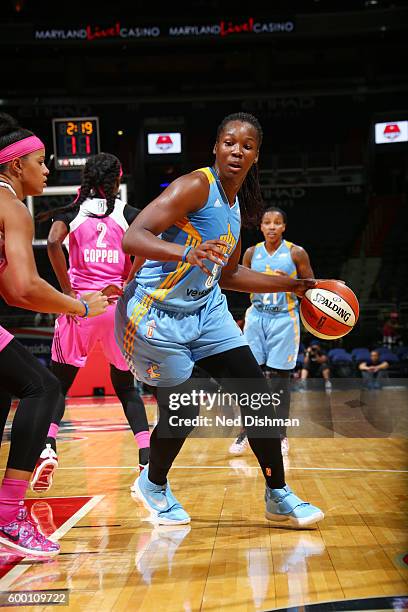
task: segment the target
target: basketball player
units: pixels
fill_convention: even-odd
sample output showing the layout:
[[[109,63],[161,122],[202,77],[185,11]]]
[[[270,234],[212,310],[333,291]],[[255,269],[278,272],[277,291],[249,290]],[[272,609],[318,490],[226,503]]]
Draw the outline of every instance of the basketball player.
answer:
[[[45,152],[43,143],[31,132],[18,126],[17,122],[8,115],[0,114],[0,294],[9,305],[49,313],[63,312],[78,317],[94,316],[103,312],[107,306],[107,298],[98,291],[84,295],[78,299],[60,293],[38,276],[32,248],[33,230],[32,219],[22,199],[28,195],[40,195],[46,183],[49,172],[44,162]],[[0,403],[2,436],[10,407],[12,394],[20,399],[13,421],[8,462],[0,489],[0,543],[12,548],[23,556],[49,557],[59,553],[59,545],[45,538],[29,519],[24,501],[29,480],[39,454],[44,444],[51,418],[52,408],[58,399],[60,391],[58,380],[9,333],[0,326]]]
[[[152,433],[149,466],[134,483],[135,491],[160,524],[184,524],[190,522],[190,517],[174,496],[167,481],[167,475],[191,428],[183,419],[199,413],[195,406],[179,407],[177,412],[178,422],[186,424],[182,431],[169,417],[169,396],[184,392],[195,363],[218,381],[223,381],[228,392],[226,380],[246,378],[258,392],[268,393],[267,382],[245,339],[230,313],[220,287],[244,292],[269,293],[286,290],[302,296],[316,281],[279,276],[270,276],[239,266],[241,213],[245,224],[258,224],[262,205],[257,166],[263,132],[258,120],[250,114],[239,113],[226,117],[218,128],[214,151],[216,164],[178,178],[142,211],[125,234],[123,245],[126,252],[148,258],[118,303],[116,314],[116,335],[126,360],[145,382],[158,388],[159,422]],[[261,437],[255,427],[247,427],[248,439],[261,467],[266,483],[266,516],[273,524],[301,527],[315,523],[324,517],[320,509],[299,499],[286,484],[279,437],[273,438],[266,424]],[[241,405],[243,416],[254,414],[251,409]]]
[[[253,293],[251,297],[252,306],[247,310],[244,331],[250,347],[258,363],[264,371],[266,377],[273,380],[282,391],[279,417],[286,420],[289,416],[290,398],[290,376],[296,364],[300,339],[300,329],[297,296],[292,293]],[[279,208],[271,207],[264,212],[260,228],[264,236],[264,241],[248,248],[243,257],[243,265],[259,272],[288,276],[292,278],[314,278],[308,254],[303,248],[283,239],[287,221],[286,213]],[[244,428],[230,448],[231,454],[241,454],[247,445],[247,436]],[[285,428],[282,428],[282,453],[287,456],[289,447]]]
[[[139,447],[139,465],[142,470],[148,461],[150,435],[144,404],[134,384],[134,378],[116,343],[114,333],[114,314],[117,298],[122,292],[123,286],[133,278],[135,268],[140,266],[140,257],[135,261],[133,267],[129,256],[123,253],[121,243],[124,233],[138,213],[137,209],[123,203],[118,196],[122,170],[119,158],[107,153],[101,153],[88,159],[84,168],[82,182],[77,200],[67,207],[41,215],[42,220],[53,215],[53,221],[48,238],[48,251],[51,262],[61,287],[65,294],[74,296],[85,290],[98,289],[110,296],[110,304],[107,310],[99,319],[78,321],[69,316],[62,315],[56,320],[52,349],[52,371],[61,383],[62,392],[56,404],[45,447],[41,454],[33,474],[31,488],[35,491],[46,491],[51,487],[54,472],[58,464],[56,449],[56,437],[65,409],[65,397],[71,387],[80,368],[85,366],[89,353],[99,340],[110,367],[111,380]],[[62,244],[69,235],[69,269],[68,271]]]

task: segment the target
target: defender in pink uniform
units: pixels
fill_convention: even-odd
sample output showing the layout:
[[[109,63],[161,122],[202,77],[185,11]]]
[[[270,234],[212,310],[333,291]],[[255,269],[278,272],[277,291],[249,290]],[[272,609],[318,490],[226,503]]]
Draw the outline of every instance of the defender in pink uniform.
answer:
[[[132,269],[132,263],[129,256],[124,254],[121,247],[122,237],[137,213],[137,209],[124,204],[119,198],[115,198],[113,211],[107,216],[99,217],[107,211],[107,200],[96,195],[88,198],[73,210],[55,214],[48,241],[50,257],[58,276],[58,253],[54,252],[60,248],[61,240],[65,233],[69,235],[69,267],[68,271],[69,285],[64,282],[63,291],[75,295],[91,289],[103,290],[112,285],[112,291],[120,295]],[[54,340],[52,347],[52,358],[54,362],[70,364],[77,367],[84,367],[89,353],[99,339],[107,360],[119,370],[125,371],[129,369],[115,340],[113,331],[116,303],[112,303],[99,321],[90,319],[78,322],[69,317],[61,316],[56,320]]]
[[[32,248],[33,230],[32,218],[22,200],[26,195],[41,195],[49,172],[46,166],[44,144],[32,132],[20,127],[12,117],[0,113],[0,294],[9,305],[47,313],[63,312],[78,316],[92,316],[102,313],[107,305],[107,298],[98,291],[76,299],[58,292],[38,275]],[[0,326],[0,437],[3,432],[10,408],[12,395],[20,399],[13,419],[10,448],[5,472],[0,487],[0,544],[8,547],[23,556],[28,555],[43,558],[51,557],[59,552],[58,543],[44,537],[30,517],[24,505],[24,500],[29,481],[39,453],[44,444],[51,417],[53,403],[57,402],[60,391],[58,380],[10,334]]]
[[[89,320],[79,320],[69,316],[61,316],[56,320],[52,351],[52,371],[61,382],[62,392],[55,408],[45,447],[39,458],[31,483],[33,491],[45,491],[50,488],[54,472],[58,464],[56,449],[56,435],[65,410],[65,397],[73,383],[79,368],[85,367],[88,355],[99,340],[110,367],[111,380],[139,447],[139,465],[141,470],[147,464],[149,449],[149,429],[144,405],[134,385],[134,379],[116,343],[114,333],[114,319],[117,297],[122,293],[124,285],[131,280],[140,261],[136,260],[133,266],[130,257],[122,251],[121,243],[124,234],[138,213],[137,209],[123,203],[118,196],[122,170],[119,160],[111,154],[102,153],[88,159],[84,170],[82,183],[77,199],[68,207],[42,215],[43,219],[53,215],[53,222],[48,239],[48,253],[55,272],[64,293],[73,296],[89,290],[100,290],[110,297],[110,305],[99,321]],[[69,266],[68,270],[62,246],[68,236]]]

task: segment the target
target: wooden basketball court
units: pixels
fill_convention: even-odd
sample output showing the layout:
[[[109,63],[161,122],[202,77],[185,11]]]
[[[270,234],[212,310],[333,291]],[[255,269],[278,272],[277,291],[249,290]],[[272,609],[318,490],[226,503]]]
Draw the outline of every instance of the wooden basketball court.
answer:
[[[69,610],[214,611],[262,611],[279,609],[314,610],[305,605],[326,602],[319,610],[353,610],[406,609],[408,588],[406,499],[407,495],[407,441],[401,437],[349,438],[342,436],[292,439],[287,465],[287,480],[297,493],[322,508],[327,516],[314,531],[297,531],[273,528],[264,517],[264,481],[250,450],[238,458],[228,454],[229,439],[188,439],[171,473],[172,490],[192,516],[191,526],[159,527],[152,524],[144,507],[130,496],[130,487],[136,476],[137,448],[116,398],[71,400],[58,443],[60,465],[51,491],[42,495],[30,494],[30,509],[45,534],[60,536],[61,555],[45,563],[18,558],[4,549],[0,551],[0,592],[64,590],[69,596]],[[406,408],[406,391],[384,391],[383,399]],[[316,394],[294,394],[293,405],[309,405]],[[153,398],[145,397],[151,424],[156,414]],[[3,464],[9,447],[6,441],[1,448]],[[38,605],[35,610],[50,608]]]

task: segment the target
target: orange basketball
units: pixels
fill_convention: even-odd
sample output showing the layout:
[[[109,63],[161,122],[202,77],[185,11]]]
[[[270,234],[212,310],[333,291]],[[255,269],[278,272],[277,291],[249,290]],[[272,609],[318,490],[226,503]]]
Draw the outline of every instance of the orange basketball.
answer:
[[[308,331],[315,336],[322,339],[333,340],[344,336],[352,330],[358,319],[359,315],[359,304],[357,298],[352,290],[345,285],[337,281],[331,280],[323,280],[318,282],[314,288],[307,290],[301,301],[300,308],[300,314],[303,324]]]

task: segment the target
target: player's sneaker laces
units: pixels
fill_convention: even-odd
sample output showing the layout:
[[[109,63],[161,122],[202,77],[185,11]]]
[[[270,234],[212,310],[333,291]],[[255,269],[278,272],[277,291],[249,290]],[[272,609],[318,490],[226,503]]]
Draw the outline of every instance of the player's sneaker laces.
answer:
[[[309,503],[302,500],[295,495],[287,485],[281,489],[272,489],[267,486],[265,492],[266,511],[265,516],[269,520],[276,526],[283,526],[295,528],[301,528],[306,527],[318,522],[324,518],[324,513],[318,508]]]
[[[152,517],[157,524],[165,525],[190,524],[190,517],[173,495],[169,483],[162,485],[157,485],[148,480],[148,470],[144,469],[134,483],[131,489],[135,496],[142,501],[144,505],[149,511]]]
[[[59,553],[60,547],[58,543],[53,542],[40,533],[35,524],[28,519],[27,508],[23,505],[19,510],[15,519],[9,523],[0,528],[0,543],[12,548],[25,556],[46,557],[52,557]]]
[[[246,431],[242,431],[231,445],[229,448],[229,453],[235,455],[239,455],[243,454],[248,446],[248,440],[247,438]]]
[[[49,443],[42,452],[38,460],[33,473],[30,485],[32,490],[36,492],[44,492],[49,490],[52,485],[54,472],[58,466],[58,459],[57,455]]]

